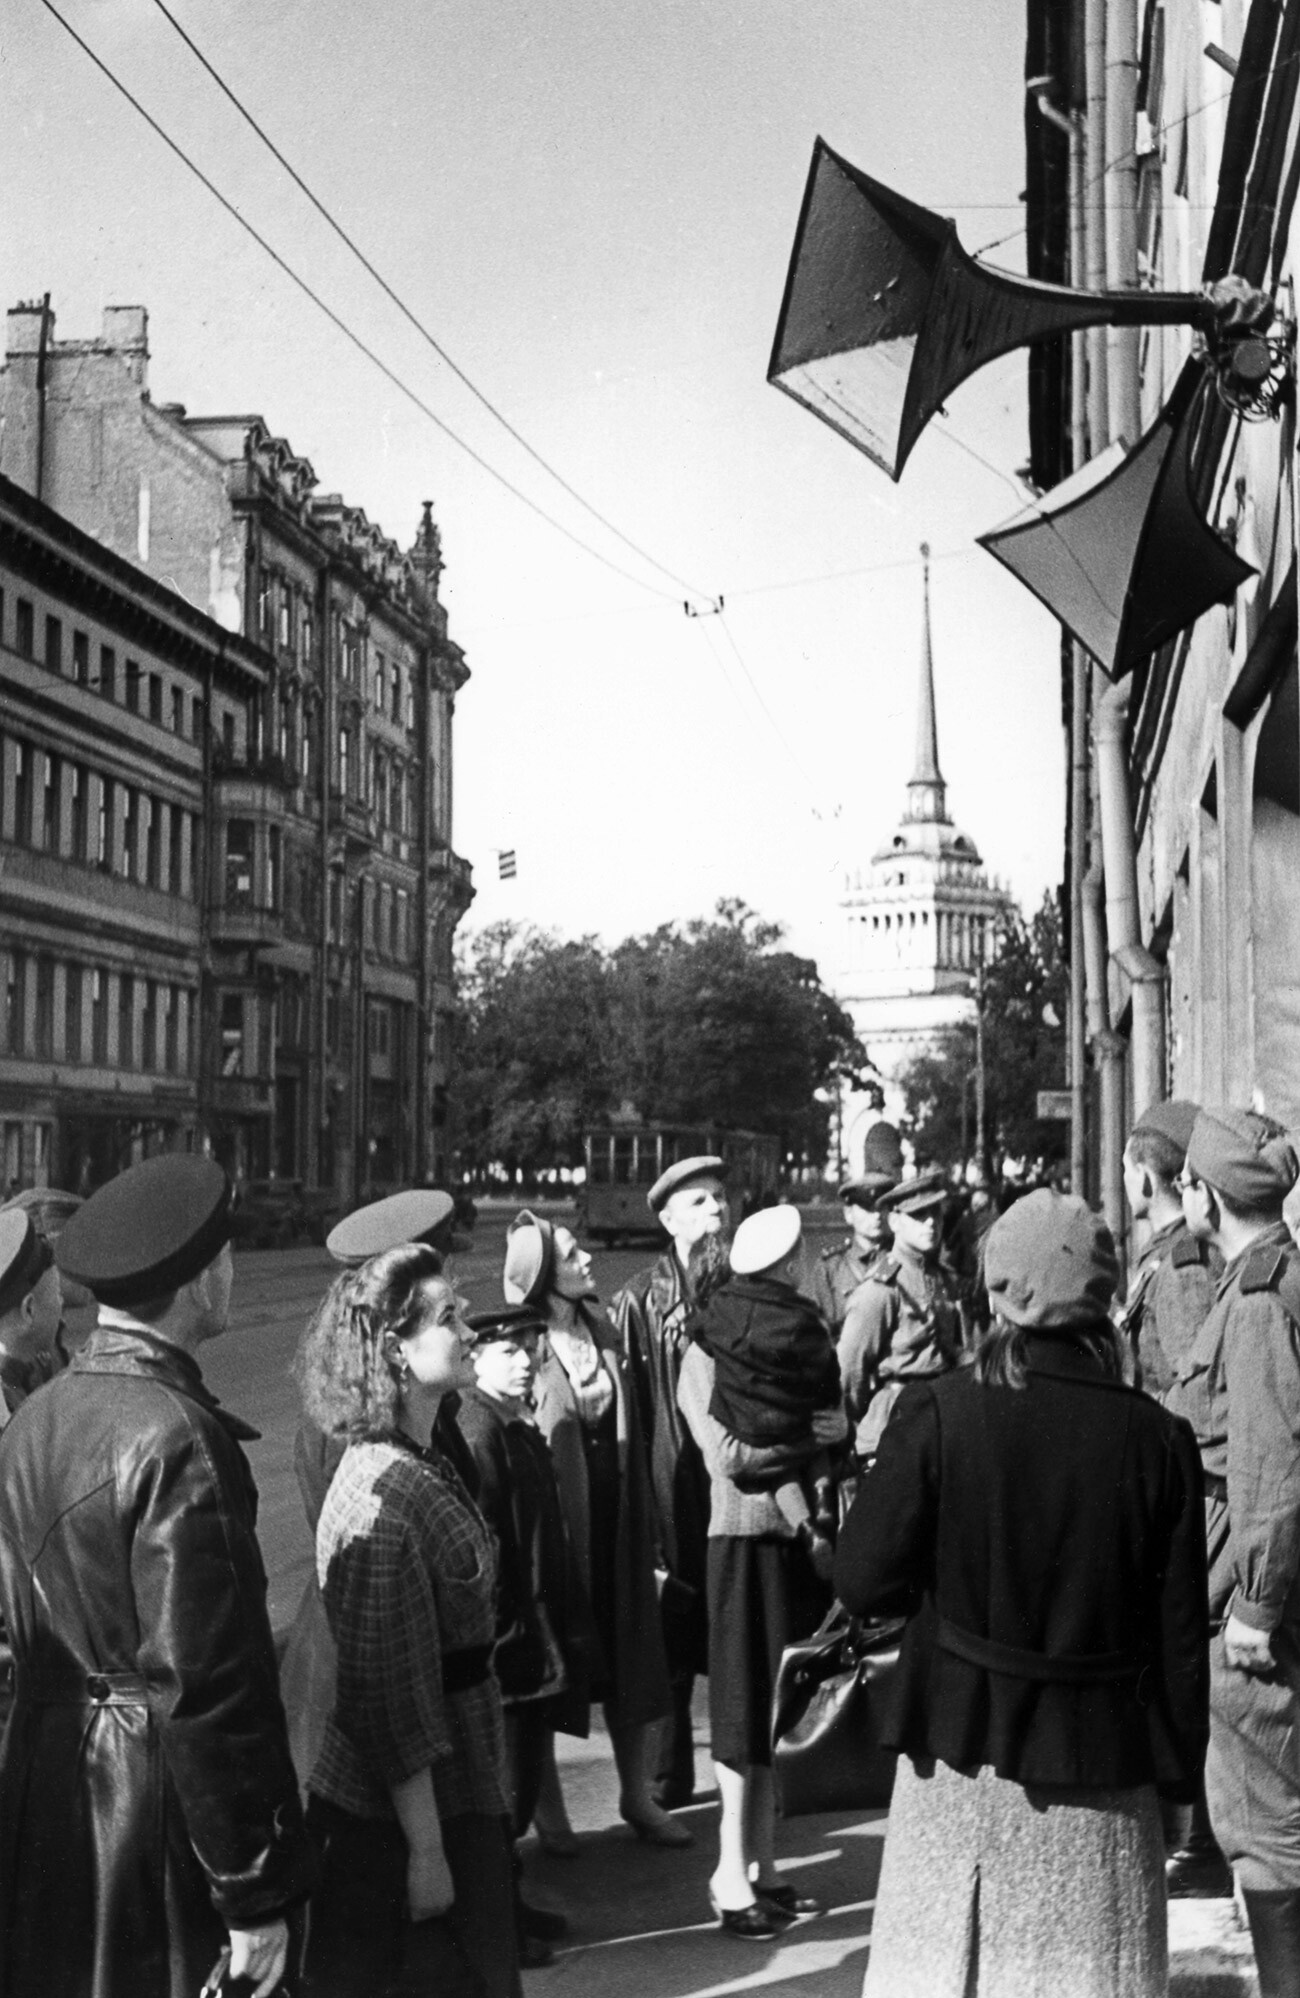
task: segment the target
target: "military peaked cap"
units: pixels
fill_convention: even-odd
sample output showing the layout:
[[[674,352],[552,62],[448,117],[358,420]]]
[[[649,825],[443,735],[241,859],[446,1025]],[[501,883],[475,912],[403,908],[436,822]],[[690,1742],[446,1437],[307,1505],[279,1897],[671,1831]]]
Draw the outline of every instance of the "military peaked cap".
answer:
[[[466,1321],[474,1336],[474,1346],[482,1345],[494,1341],[511,1339],[525,1334],[544,1332],[547,1328],[547,1319],[544,1311],[535,1305],[506,1304],[470,1314]]]
[[[909,1214],[924,1213],[946,1201],[950,1191],[946,1175],[942,1170],[935,1169],[902,1181],[881,1195],[876,1204],[881,1212]]]
[[[691,1182],[706,1177],[724,1177],[725,1165],[721,1158],[713,1155],[697,1155],[676,1162],[668,1167],[651,1186],[647,1194],[648,1205],[655,1214],[659,1214],[671,1194]]]
[[[165,1296],[201,1274],[230,1240],[235,1193],[229,1177],[213,1159],[191,1154],[162,1154],[133,1167],[95,1192],[67,1223],[60,1234],[54,1255],[60,1270],[92,1292],[102,1303],[125,1306]]]
[[[354,1267],[381,1253],[407,1243],[423,1243],[443,1250],[446,1241],[438,1239],[439,1231],[445,1233],[454,1213],[454,1201],[446,1191],[425,1189],[405,1190],[358,1209],[332,1228],[325,1245],[335,1261]]]
[[[0,1313],[7,1313],[27,1296],[53,1261],[53,1253],[48,1243],[34,1225],[28,1212],[16,1207],[0,1212]]]

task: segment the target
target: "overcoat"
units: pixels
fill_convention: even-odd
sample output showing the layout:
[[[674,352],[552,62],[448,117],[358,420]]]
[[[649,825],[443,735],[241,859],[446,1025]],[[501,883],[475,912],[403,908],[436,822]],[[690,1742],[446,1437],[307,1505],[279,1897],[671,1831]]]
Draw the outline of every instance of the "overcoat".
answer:
[[[1196,1794],[1208,1736],[1208,1627],[1203,1503],[1199,1461],[1190,1427],[1136,1389],[1105,1377],[1095,1357],[1069,1338],[1033,1336],[1028,1343],[1028,1383],[1023,1389],[981,1384],[969,1368],[905,1387],[841,1533],[835,1568],[836,1590],[852,1613],[910,1611],[898,1673],[885,1707],[883,1740],[914,1758],[937,1758],[956,1770],[985,1766],[1017,1784],[1121,1790],[1155,1782],[1169,1798],[1191,1802]]]
[[[0,1991],[17,1998],[194,1998],[232,1926],[253,1926],[278,1916],[310,1890],[312,1868],[286,1736],[255,1526],[256,1492],[241,1442],[257,1433],[218,1407],[192,1358],[141,1327],[101,1327],[66,1371],[19,1407],[0,1438],[0,1598],[16,1662],[16,1703],[0,1766]]]
[[[655,1577],[656,1544],[646,1455],[636,1399],[631,1393],[614,1329],[603,1310],[581,1307],[613,1384],[619,1459],[616,1580],[616,1593],[611,1620],[614,1656],[605,1662],[619,1725],[658,1720],[670,1710],[671,1700]],[[535,1379],[534,1400],[539,1428],[550,1446],[561,1502],[583,1585],[590,1599],[591,1505],[580,1415],[575,1394],[561,1363],[544,1342]],[[565,1731],[585,1736],[589,1725],[590,1691],[575,1674],[568,1690],[557,1699],[555,1725]]]

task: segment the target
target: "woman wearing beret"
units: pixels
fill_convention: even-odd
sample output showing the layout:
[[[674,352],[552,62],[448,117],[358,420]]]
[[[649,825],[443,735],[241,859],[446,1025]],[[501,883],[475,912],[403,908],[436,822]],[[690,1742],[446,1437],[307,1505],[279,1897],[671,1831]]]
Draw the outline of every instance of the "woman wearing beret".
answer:
[[[491,1664],[495,1627],[496,1556],[494,1538],[440,1439],[438,1419],[447,1397],[470,1384],[466,1326],[435,1249],[410,1242],[376,1255],[332,1288],[300,1346],[296,1369],[306,1417],[322,1435],[347,1444],[321,1509],[317,1530],[317,1572],[337,1656],[337,1693],[310,1780],[308,1819],[322,1852],[322,1883],[311,1908],[305,1988],[317,1998],[421,1987],[457,1998],[519,1998],[501,1700]]]
[[[1122,1343],[1107,1315],[1118,1274],[1112,1238],[1081,1200],[1040,1189],[1018,1202],[989,1231],[985,1270],[994,1319],[970,1366],[905,1388],[840,1536],[834,1579],[853,1614],[908,1613],[899,1670],[885,1705],[883,1740],[900,1751],[863,1998],[963,1998],[977,1978],[982,1998],[1164,1998],[1168,1967],[1163,1841],[1158,1796],[1189,1803],[1197,1792],[1208,1732],[1208,1648],[1203,1511],[1199,1463],[1190,1428],[1124,1382]]]
[[[538,1424],[550,1447],[561,1503],[599,1643],[599,1659],[589,1681],[575,1673],[555,1708],[555,1725],[563,1731],[586,1735],[591,1698],[602,1699],[620,1778],[620,1814],[644,1842],[665,1847],[692,1844],[690,1831],[658,1806],[651,1793],[646,1751],[648,1727],[670,1711],[671,1700],[656,1589],[652,1513],[644,1450],[613,1327],[597,1300],[589,1259],[569,1231],[524,1210],[508,1235],[504,1275],[505,1299],[539,1309],[547,1324],[533,1391]]]

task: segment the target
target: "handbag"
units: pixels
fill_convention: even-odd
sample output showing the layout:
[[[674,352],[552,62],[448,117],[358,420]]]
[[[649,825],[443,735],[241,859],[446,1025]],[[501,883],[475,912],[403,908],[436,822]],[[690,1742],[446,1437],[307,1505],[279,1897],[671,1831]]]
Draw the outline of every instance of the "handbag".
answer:
[[[879,1739],[881,1696],[898,1664],[905,1617],[866,1622],[851,1618],[837,1600],[813,1637],[785,1648],[777,1672],[772,1714],[773,1772],[778,1811],[787,1817],[834,1810],[887,1808],[892,1792],[897,1751],[884,1748]]]

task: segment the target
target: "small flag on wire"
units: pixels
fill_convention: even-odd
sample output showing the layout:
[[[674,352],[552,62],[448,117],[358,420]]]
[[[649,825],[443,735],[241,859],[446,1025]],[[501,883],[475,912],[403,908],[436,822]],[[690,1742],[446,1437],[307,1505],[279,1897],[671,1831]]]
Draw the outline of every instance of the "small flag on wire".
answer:
[[[499,878],[503,880],[511,880],[517,877],[517,865],[516,850],[498,850]]]

